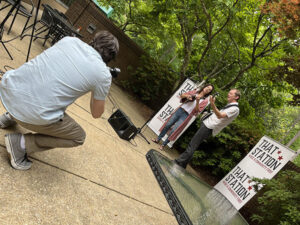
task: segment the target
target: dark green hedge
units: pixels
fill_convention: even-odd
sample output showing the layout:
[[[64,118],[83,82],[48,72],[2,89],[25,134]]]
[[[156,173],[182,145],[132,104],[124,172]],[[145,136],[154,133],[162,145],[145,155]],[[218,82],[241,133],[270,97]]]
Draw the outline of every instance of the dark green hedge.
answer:
[[[139,63],[140,67],[139,67],[134,70],[131,69],[131,74],[130,79],[122,82],[121,85],[128,90],[136,95],[143,102],[150,107],[155,110],[159,110],[166,101],[170,98],[179,79],[179,75],[171,71],[167,66],[160,63],[150,57],[142,56]]]

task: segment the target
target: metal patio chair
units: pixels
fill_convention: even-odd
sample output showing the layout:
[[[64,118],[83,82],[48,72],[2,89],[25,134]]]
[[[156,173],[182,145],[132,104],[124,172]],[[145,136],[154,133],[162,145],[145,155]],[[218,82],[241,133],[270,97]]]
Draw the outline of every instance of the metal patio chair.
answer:
[[[17,15],[20,15],[26,18],[27,18],[23,29],[21,33],[21,35],[23,34],[25,30],[30,18],[31,18],[33,14],[34,6],[32,0],[30,0],[30,2],[31,8],[29,12],[23,4],[18,4],[18,5],[14,14],[14,16],[10,26],[8,30],[7,34],[9,34],[11,30]],[[15,0],[2,0],[1,2],[0,0],[0,4],[2,1],[7,3],[7,4],[0,8],[0,11],[10,6],[13,6],[15,4]]]
[[[12,61],[13,59],[13,58],[8,50],[5,45],[2,39],[4,31],[4,28],[0,28],[0,42],[4,48],[11,59]]]

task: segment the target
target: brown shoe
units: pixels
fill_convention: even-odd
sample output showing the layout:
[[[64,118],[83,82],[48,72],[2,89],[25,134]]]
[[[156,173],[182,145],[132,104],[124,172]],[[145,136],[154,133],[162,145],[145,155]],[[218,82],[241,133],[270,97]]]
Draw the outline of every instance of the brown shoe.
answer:
[[[163,150],[165,146],[166,145],[161,145],[159,148],[159,150]]]
[[[157,144],[159,144],[159,141],[157,139],[153,138],[151,139],[152,141],[153,142]]]

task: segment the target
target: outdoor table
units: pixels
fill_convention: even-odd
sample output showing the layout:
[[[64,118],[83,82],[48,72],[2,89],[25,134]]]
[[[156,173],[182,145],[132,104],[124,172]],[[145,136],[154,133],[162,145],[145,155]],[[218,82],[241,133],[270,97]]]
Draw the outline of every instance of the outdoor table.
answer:
[[[61,25],[58,26],[59,30],[62,23],[63,25],[61,26],[64,26],[71,30],[71,32],[76,36],[81,37],[83,36],[79,34],[72,25],[59,15],[51,8],[53,7],[48,6],[43,4],[44,8],[46,6],[48,10],[50,10],[55,18],[57,18],[56,22],[57,21],[60,21],[57,23]],[[34,35],[33,34],[35,29],[35,25],[36,25],[39,8],[40,8],[41,0],[38,0],[37,4],[36,13],[32,30],[31,38],[30,40],[29,47],[27,55],[26,62],[28,62],[30,52],[31,48],[32,40]],[[17,0],[19,1],[21,0]]]
[[[53,24],[58,32],[57,40],[58,40],[65,36],[73,36],[82,37],[82,36],[69,21],[62,16],[61,16],[59,11],[55,10],[51,7],[48,5],[43,5],[46,10],[49,10],[51,13],[53,17],[53,20],[54,24]]]

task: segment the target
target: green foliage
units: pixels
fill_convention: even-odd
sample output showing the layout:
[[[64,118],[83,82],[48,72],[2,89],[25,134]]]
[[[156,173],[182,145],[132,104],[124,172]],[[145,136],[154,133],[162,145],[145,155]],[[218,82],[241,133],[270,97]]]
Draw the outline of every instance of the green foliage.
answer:
[[[142,100],[146,104],[151,107],[155,109],[159,109],[162,105],[170,96],[173,92],[174,86],[179,78],[177,74],[171,71],[167,66],[162,64],[151,58],[146,56],[142,56],[140,60],[139,67],[134,71],[132,71],[130,78],[127,80],[122,82],[123,87],[132,92]]]
[[[240,119],[234,122],[231,126],[226,128],[214,138],[209,139],[206,144],[200,146],[198,151],[194,153],[193,164],[195,165],[208,167],[212,173],[220,177],[222,177],[226,174],[250,151],[260,138],[262,134],[258,127],[257,131],[249,126],[251,125],[246,120]]]
[[[294,171],[290,171],[282,171],[274,178],[270,180],[264,179],[254,179],[257,181],[265,185],[263,189],[259,192],[260,196],[258,199],[259,206],[257,209],[257,213],[252,216],[251,219],[259,224],[269,224],[292,225],[296,225],[300,224],[300,174]]]
[[[208,166],[218,175],[224,174],[242,158],[262,135],[266,134],[279,141],[293,120],[288,111],[280,112],[292,99],[292,94],[299,97],[299,91],[297,92],[299,76],[299,42],[293,40],[282,42],[278,32],[272,22],[272,15],[266,14],[261,15],[261,7],[266,1],[249,0],[243,1],[215,0],[189,0],[185,1],[175,0],[140,1],[136,0],[102,0],[104,4],[111,5],[114,9],[113,19],[118,26],[150,55],[152,59],[142,57],[140,65],[142,66],[132,73],[131,79],[123,83],[124,87],[137,95],[140,99],[155,110],[169,98],[180,79],[178,75],[169,71],[169,67],[185,76],[200,81],[208,79],[222,95],[218,98],[217,106],[226,105],[226,97],[228,89],[223,91],[219,90],[236,78],[240,71],[250,65],[250,68],[241,74],[233,85],[242,91],[242,99],[240,103],[240,115],[234,123],[224,130],[216,137],[210,139],[201,145],[196,153],[193,161],[194,165]],[[197,130],[197,126],[192,125],[178,141],[177,147],[184,151],[191,138]],[[297,126],[285,139],[285,143],[292,138],[298,128]],[[299,140],[291,148],[299,148]],[[225,28],[216,33],[224,24]],[[255,56],[262,55],[252,62]]]
[[[293,163],[300,167],[300,155],[295,159],[294,159]],[[299,144],[300,146],[300,143]]]
[[[262,119],[255,116],[254,110],[251,114],[250,105],[247,109],[247,103],[245,100],[241,100],[240,105],[241,112],[238,118],[229,126],[223,129],[216,137],[212,137],[204,141],[195,152],[192,161],[192,165],[196,166],[206,167],[213,174],[221,178],[229,172],[256,144],[263,135],[265,130],[262,124]],[[195,134],[201,123],[200,119],[197,119],[196,123],[192,124],[186,132],[179,139],[176,144],[176,148],[180,148],[182,152],[185,150],[192,136]],[[245,106],[244,110],[242,106]]]
[[[293,86],[299,90],[300,88],[300,75],[299,77],[300,71],[300,56],[294,56],[295,54],[292,57],[282,58],[278,66],[272,69],[268,75],[268,79],[269,79],[276,82],[282,82],[280,83],[286,82],[293,85]],[[296,105],[300,105],[300,96],[299,92],[295,91],[290,93],[293,95],[293,100],[289,102],[291,103],[289,104]]]
[[[272,138],[279,141],[284,144],[287,144],[296,134],[300,129],[299,116],[300,111],[300,107],[294,107],[287,105],[285,105],[285,106],[279,109],[271,109],[263,116],[264,122],[266,129],[266,135],[270,136]],[[300,149],[300,138],[299,138],[289,147],[292,149],[296,151],[296,150]]]

